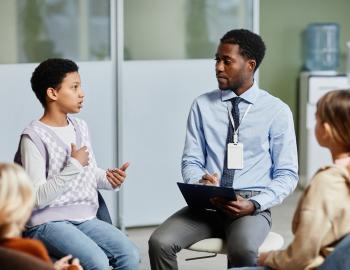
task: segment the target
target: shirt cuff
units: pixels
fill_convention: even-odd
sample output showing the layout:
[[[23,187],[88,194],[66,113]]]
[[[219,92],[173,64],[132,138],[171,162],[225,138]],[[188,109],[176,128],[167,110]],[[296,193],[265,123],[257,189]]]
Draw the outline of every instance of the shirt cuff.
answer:
[[[201,177],[205,174],[203,173],[199,174],[199,173],[197,174],[190,174],[192,175],[188,177],[184,177],[184,182],[190,184],[198,184],[200,183],[199,181],[203,178]]]
[[[250,200],[253,200],[257,202],[260,206],[260,211],[264,211],[269,208],[269,201],[270,203],[272,199],[271,198],[268,194],[261,192],[261,193],[257,195],[250,198]]]
[[[254,209],[254,213],[253,211],[252,215],[255,215],[259,213],[261,208],[260,204],[255,200],[251,199],[249,200],[253,203],[255,211]]]

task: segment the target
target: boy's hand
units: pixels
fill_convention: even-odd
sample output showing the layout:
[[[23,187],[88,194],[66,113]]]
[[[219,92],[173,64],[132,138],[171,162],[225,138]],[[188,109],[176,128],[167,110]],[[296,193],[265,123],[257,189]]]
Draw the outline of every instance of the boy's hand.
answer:
[[[117,187],[121,186],[124,181],[126,177],[126,173],[125,172],[126,170],[129,166],[129,162],[125,162],[120,168],[112,169],[108,169],[106,172],[106,176],[108,181],[109,181],[113,188],[117,188]]]
[[[76,145],[72,143],[71,146],[71,157],[74,158],[79,161],[82,166],[87,166],[89,163],[89,153],[86,146],[82,147],[81,148],[77,150]]]

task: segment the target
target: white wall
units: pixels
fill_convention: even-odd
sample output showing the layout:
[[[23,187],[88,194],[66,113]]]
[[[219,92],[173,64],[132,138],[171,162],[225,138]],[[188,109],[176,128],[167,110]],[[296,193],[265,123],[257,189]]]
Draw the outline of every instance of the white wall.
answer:
[[[130,61],[123,63],[123,81],[119,103],[121,107],[119,116],[121,120],[119,127],[121,135],[120,140],[119,156],[125,161],[131,162],[127,180],[123,189],[122,214],[123,221],[125,226],[135,226],[159,224],[186,204],[175,182],[183,182],[181,174],[181,158],[184,145],[187,117],[194,98],[203,93],[217,88],[213,60],[173,60],[171,61]]]

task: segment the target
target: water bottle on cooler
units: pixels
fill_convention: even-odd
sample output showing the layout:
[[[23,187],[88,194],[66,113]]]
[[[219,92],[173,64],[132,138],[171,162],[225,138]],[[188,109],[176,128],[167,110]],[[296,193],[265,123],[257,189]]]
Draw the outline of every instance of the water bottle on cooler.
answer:
[[[308,70],[313,71],[334,71],[338,68],[339,62],[339,25],[335,23],[313,23],[308,25],[306,32],[306,61],[305,65]]]

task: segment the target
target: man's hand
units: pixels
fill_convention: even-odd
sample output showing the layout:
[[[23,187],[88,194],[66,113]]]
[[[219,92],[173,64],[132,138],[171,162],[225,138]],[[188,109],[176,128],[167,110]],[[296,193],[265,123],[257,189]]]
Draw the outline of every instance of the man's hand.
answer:
[[[129,162],[125,162],[120,168],[112,169],[110,170],[109,168],[106,172],[106,176],[108,181],[109,181],[113,188],[116,188],[122,185],[125,180],[126,176],[125,170],[129,167]]]
[[[203,175],[201,180],[199,180],[199,182],[205,185],[211,185],[218,186],[219,184],[218,175],[219,174],[215,173],[211,175],[208,173],[207,173]]]
[[[218,197],[211,199],[211,201],[216,207],[222,211],[228,216],[232,218],[237,218],[243,216],[252,214],[255,211],[254,204],[250,201],[238,195],[237,196],[237,201],[229,201],[225,199]]]
[[[269,252],[262,252],[264,253],[260,253],[258,257],[257,262],[259,266],[265,266],[265,263],[267,256],[268,258]]]
[[[71,157],[74,158],[79,161],[79,163],[83,166],[87,166],[89,163],[89,153],[86,146],[84,146],[77,150],[76,145],[72,143],[71,146]]]

